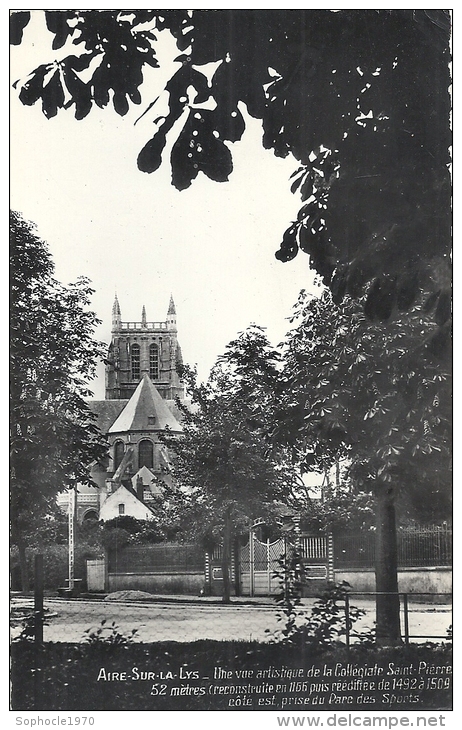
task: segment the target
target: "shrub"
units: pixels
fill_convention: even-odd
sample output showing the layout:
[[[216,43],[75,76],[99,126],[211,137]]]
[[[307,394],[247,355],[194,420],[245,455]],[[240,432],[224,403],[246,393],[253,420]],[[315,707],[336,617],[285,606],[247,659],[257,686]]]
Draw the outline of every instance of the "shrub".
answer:
[[[130,633],[124,633],[119,630],[119,626],[113,621],[108,625],[105,618],[98,627],[91,627],[84,632],[83,642],[93,646],[99,646],[103,649],[109,650],[122,647],[127,647],[132,644],[138,631],[137,629],[132,629]]]
[[[296,550],[292,550],[289,555],[283,555],[279,560],[279,570],[274,574],[280,581],[282,587],[280,592],[275,598],[280,608],[278,615],[278,621],[285,623],[274,635],[273,641],[283,644],[297,646],[301,644],[308,646],[315,653],[324,651],[338,643],[340,637],[346,635],[345,599],[351,586],[346,582],[330,585],[315,602],[308,617],[301,603],[301,592],[303,580],[304,568],[301,556]],[[350,605],[349,610],[349,631],[360,617],[365,615],[365,611]],[[366,637],[356,634],[359,639],[364,638],[365,642],[370,643],[370,631]]]
[[[160,528],[155,519],[141,520],[128,515],[122,515],[114,518],[103,523],[102,530],[102,538],[105,545],[112,545],[115,537],[111,534],[116,530],[121,530],[127,533],[127,541],[131,544],[153,544],[161,542],[165,539],[165,531]],[[120,541],[118,545],[120,548]]]
[[[129,543],[130,533],[126,530],[118,527],[114,527],[114,528],[103,531],[102,540],[104,547],[109,551],[113,551],[121,548],[125,546]]]
[[[21,644],[25,642],[31,642],[35,640],[36,620],[40,620],[43,626],[49,625],[49,621],[47,620],[50,610],[46,608],[39,611],[31,611],[24,617],[21,623],[22,628],[18,636],[11,641],[18,642]]]
[[[26,555],[30,585],[33,585],[34,575],[34,556],[40,552],[44,557],[44,590],[56,590],[59,586],[64,586],[68,575],[68,545],[49,544],[35,549],[26,549]],[[83,590],[86,586],[86,559],[103,557],[103,550],[97,546],[85,543],[75,545],[74,566],[75,577],[81,579]],[[17,549],[13,548],[10,554],[10,566],[12,574],[12,590],[20,590],[17,574],[19,570],[19,559]]]

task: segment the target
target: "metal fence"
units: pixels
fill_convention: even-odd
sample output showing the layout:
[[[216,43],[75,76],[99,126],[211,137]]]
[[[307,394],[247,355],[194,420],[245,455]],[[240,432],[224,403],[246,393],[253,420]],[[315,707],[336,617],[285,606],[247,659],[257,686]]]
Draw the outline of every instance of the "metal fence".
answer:
[[[410,644],[412,639],[433,639],[451,641],[453,636],[451,631],[445,634],[411,633],[409,615],[410,609],[409,605],[411,601],[415,601],[416,597],[426,597],[430,596],[433,601],[436,595],[447,601],[452,601],[452,593],[434,593],[424,592],[407,594],[409,593],[360,592],[350,591],[345,596],[344,600],[345,610],[345,642],[347,647],[350,647],[352,641],[360,639],[356,636],[356,632],[352,630],[352,624],[350,614],[350,600],[353,596],[369,598],[374,598],[379,595],[398,595],[400,606],[400,615],[402,627],[402,637],[406,645]]]
[[[132,546],[122,548],[116,551],[110,551],[108,555],[108,573],[124,573],[141,574],[153,572],[167,574],[171,573],[204,571],[205,556],[201,547],[195,544],[160,543],[154,545]]]
[[[419,567],[452,566],[452,528],[444,525],[442,526],[400,528],[397,533],[398,543],[398,567]],[[375,532],[358,532],[351,534],[338,535],[334,537],[334,565],[336,569],[350,569],[373,568],[375,564]]]
[[[306,559],[323,560],[327,560],[327,540],[326,536],[310,536],[302,535],[300,538],[300,553],[302,557]]]

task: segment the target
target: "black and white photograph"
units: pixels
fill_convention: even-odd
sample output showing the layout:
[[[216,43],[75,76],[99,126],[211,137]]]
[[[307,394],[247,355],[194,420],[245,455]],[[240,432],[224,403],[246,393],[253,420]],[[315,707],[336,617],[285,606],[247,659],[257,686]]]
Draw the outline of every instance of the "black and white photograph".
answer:
[[[452,255],[452,11],[439,9],[9,9],[10,379],[9,711],[26,730],[48,724],[103,726],[105,717],[123,711],[148,728],[158,717],[200,721],[206,728],[236,716],[254,727],[326,726],[455,727],[453,698]]]

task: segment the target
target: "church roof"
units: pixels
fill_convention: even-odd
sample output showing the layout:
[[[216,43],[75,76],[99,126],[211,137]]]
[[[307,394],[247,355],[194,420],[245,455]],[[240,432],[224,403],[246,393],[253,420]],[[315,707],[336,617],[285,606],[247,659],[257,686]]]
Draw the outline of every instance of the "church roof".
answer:
[[[177,421],[181,424],[184,416],[182,412],[178,406],[176,400],[168,399],[165,401]],[[198,406],[196,404],[192,404],[192,400],[183,398],[180,401],[182,405],[186,407],[187,410],[194,413],[198,410]]]
[[[168,428],[174,432],[181,432],[182,428],[153,384],[149,377],[145,374],[128,402],[108,430],[108,433],[122,433],[134,431],[162,431]]]
[[[148,487],[153,495],[162,495],[162,490],[158,483],[156,478],[153,472],[145,466],[142,466],[135,475],[131,478],[132,488],[136,494],[136,490],[139,477],[144,487]]]
[[[110,427],[114,422],[128,402],[128,400],[109,399],[107,400],[89,400],[88,405],[90,409],[97,417],[97,425],[102,433],[107,433]]]

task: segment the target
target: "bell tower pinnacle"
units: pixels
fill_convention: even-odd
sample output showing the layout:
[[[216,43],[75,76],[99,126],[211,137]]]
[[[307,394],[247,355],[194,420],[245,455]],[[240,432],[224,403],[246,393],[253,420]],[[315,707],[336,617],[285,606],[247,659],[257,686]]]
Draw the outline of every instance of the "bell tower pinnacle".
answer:
[[[106,400],[129,399],[135,391],[141,379],[147,375],[163,399],[172,400],[176,397],[184,398],[184,386],[178,371],[182,361],[181,349],[177,337],[177,324],[175,304],[171,296],[165,321],[147,321],[146,308],[142,307],[141,321],[131,322],[122,321],[119,302],[116,294],[112,310],[112,330],[106,365]]]
[[[167,317],[166,323],[167,321],[167,328],[170,330],[177,331],[176,310],[173,298],[171,294],[168,310]]]
[[[115,298],[114,303],[112,309],[112,331],[121,329],[121,312],[117,294],[115,294]]]

